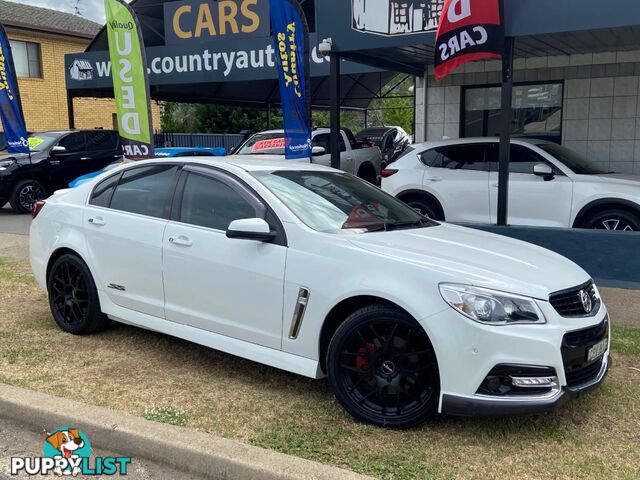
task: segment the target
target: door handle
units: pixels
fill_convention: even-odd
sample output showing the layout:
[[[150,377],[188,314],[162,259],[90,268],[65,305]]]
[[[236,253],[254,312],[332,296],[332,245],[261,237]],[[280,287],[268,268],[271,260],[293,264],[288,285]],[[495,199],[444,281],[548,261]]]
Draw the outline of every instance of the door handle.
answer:
[[[441,177],[432,177],[425,179],[432,182],[438,182],[443,180],[443,178]]]
[[[81,160],[84,161],[88,160],[92,160],[92,157],[82,157]]]
[[[104,226],[106,225],[106,221],[103,218],[99,217],[95,217],[93,218],[89,218],[88,221],[91,225],[98,226]]]
[[[184,236],[179,236],[177,237],[170,237],[169,240],[170,243],[177,246],[192,247],[193,243],[188,237]]]
[[[61,162],[58,160],[51,160],[49,165],[56,166],[60,165]]]

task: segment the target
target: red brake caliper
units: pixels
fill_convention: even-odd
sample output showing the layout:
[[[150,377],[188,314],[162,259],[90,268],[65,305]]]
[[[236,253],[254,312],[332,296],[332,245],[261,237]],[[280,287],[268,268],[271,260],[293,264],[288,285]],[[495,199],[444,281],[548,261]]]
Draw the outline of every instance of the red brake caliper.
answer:
[[[356,357],[355,364],[356,368],[363,370],[368,370],[370,367],[366,354],[370,352],[375,351],[376,347],[373,343],[366,343],[358,350],[358,354],[359,353],[365,354],[364,355]]]

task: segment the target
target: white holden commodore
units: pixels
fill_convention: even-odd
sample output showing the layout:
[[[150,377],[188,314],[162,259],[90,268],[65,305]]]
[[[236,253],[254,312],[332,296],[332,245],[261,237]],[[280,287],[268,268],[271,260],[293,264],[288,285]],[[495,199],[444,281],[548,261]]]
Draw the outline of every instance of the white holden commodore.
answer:
[[[318,166],[237,157],[217,160],[196,158],[141,162],[108,172],[73,190],[61,191],[36,206],[31,232],[31,264],[39,284],[47,290],[54,320],[67,332],[80,335],[98,331],[113,320],[174,336],[310,378],[327,378],[338,400],[353,417],[381,426],[403,429],[420,423],[436,412],[458,415],[505,414],[545,410],[600,385],[609,365],[609,321],[607,311],[590,276],[569,260],[541,248],[507,238],[432,221],[355,176]]]

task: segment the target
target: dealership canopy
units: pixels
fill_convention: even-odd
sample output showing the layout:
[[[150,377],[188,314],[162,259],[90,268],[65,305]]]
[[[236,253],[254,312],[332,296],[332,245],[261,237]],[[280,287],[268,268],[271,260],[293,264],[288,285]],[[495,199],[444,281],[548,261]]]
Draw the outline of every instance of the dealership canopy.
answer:
[[[259,106],[279,104],[278,83],[273,43],[270,36],[268,0],[226,0],[222,2],[206,0],[167,1],[155,0],[134,0],[131,4],[140,21],[147,52],[152,98],[156,100]],[[95,38],[85,52],[66,56],[66,82],[70,97],[113,97],[113,92],[106,32],[104,28]],[[342,70],[342,106],[365,109],[373,98],[381,95],[382,88],[395,74],[378,68],[345,61]],[[329,72],[329,60],[320,55],[316,46],[311,54],[312,102],[314,106],[329,106],[329,89],[327,79]],[[314,1],[300,0],[310,25],[312,45],[317,45]]]

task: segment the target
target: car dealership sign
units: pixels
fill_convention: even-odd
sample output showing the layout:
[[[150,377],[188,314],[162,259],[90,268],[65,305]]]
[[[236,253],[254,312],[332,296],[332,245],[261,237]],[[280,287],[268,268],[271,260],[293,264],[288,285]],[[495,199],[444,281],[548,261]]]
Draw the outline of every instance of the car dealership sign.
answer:
[[[191,0],[164,3],[165,36],[167,45],[174,45],[189,41],[209,42],[220,37],[232,38],[263,37],[270,37],[269,6],[269,0]]]
[[[175,45],[146,47],[147,68],[150,85],[170,85],[278,79],[276,52],[271,37],[227,39],[222,37],[203,43],[192,40]],[[111,73],[111,64],[108,51],[100,52],[69,54],[65,56],[67,90],[112,88]],[[329,59],[320,55],[317,48],[318,42],[317,35],[312,33],[310,37],[310,51],[311,77],[320,77],[329,75]],[[381,71],[380,69],[350,62],[344,62],[341,69],[343,74],[356,74]],[[83,67],[80,75],[78,65]]]

